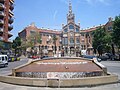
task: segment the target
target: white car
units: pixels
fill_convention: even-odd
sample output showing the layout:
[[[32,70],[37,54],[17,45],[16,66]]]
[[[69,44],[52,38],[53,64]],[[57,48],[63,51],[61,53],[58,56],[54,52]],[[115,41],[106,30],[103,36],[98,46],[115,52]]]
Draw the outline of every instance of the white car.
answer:
[[[0,55],[0,66],[7,66],[8,64],[8,56],[6,55]]]

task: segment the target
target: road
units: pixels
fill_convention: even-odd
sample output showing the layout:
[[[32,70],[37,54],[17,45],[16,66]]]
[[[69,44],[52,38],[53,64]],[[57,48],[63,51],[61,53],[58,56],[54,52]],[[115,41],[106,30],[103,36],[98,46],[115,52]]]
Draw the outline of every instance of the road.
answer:
[[[118,75],[120,81],[120,61],[102,61],[101,63],[105,66],[107,67],[108,72],[113,73]]]
[[[11,74],[13,68],[14,68],[23,64],[27,63],[28,61],[28,59],[27,58],[23,58],[19,61],[9,62],[8,67],[0,67],[0,74],[2,75],[6,75]]]
[[[45,89],[46,90],[54,90],[52,89],[59,90],[120,90],[120,81],[119,83],[104,85],[89,87],[84,87],[70,88],[56,88],[42,87],[37,87],[23,86],[8,84],[0,82],[0,90],[41,90]],[[119,76],[119,81],[120,79],[120,61],[102,61],[101,63],[107,67],[109,73],[110,72],[116,74]],[[4,68],[0,68],[0,74],[5,75],[8,73],[11,73],[11,69],[18,66],[23,64],[27,62],[29,60],[27,59],[22,59],[21,61],[11,62],[10,62],[8,67]]]

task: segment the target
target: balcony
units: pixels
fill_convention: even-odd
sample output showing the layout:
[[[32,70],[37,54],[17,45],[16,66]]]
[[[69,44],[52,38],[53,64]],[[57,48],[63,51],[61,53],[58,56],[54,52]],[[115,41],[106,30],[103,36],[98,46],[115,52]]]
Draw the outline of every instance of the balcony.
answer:
[[[10,4],[11,2],[13,5],[14,1],[15,0],[10,0]]]
[[[10,17],[13,17],[14,14],[13,13],[10,9],[9,12]]]
[[[13,35],[10,33],[8,33],[8,38],[12,37]]]
[[[0,32],[3,32],[3,28],[0,28]]]
[[[0,18],[3,18],[4,16],[4,14],[1,10],[0,12]]]
[[[9,23],[12,24],[14,20],[13,18],[9,18]]]
[[[2,20],[0,20],[0,25],[3,25],[4,23],[4,21]]]
[[[9,25],[8,28],[9,32],[10,31],[13,29],[13,25]]]
[[[1,2],[0,5],[0,10],[4,10],[4,6]]]
[[[14,8],[14,4],[10,4],[10,10],[12,11]]]

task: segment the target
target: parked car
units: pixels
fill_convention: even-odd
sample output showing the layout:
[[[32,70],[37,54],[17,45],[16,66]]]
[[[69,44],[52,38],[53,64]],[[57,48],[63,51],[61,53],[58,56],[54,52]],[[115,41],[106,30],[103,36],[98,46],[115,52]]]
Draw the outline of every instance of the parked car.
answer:
[[[0,66],[4,66],[4,67],[8,66],[8,56],[6,55],[0,55]]]
[[[93,59],[96,58],[99,63],[101,60],[101,59],[96,56],[88,55],[84,55],[81,57],[89,59]]]
[[[21,59],[17,56],[11,55],[9,56],[8,57],[8,62],[10,62],[19,61]]]
[[[34,56],[36,55],[32,56],[32,59],[36,59],[41,57],[38,56]]]
[[[41,59],[49,58],[49,56],[42,56]]]
[[[119,54],[114,53],[116,54],[114,55],[111,53],[105,53],[103,56],[107,57],[107,59],[112,60],[119,60]]]
[[[102,61],[106,61],[110,58],[107,56],[106,56],[102,55],[104,56],[99,56],[99,57]]]

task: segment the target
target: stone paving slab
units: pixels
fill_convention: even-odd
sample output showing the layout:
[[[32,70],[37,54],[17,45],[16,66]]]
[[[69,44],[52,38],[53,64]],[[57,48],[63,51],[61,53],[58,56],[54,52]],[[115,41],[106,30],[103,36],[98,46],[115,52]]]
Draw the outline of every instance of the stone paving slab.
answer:
[[[23,86],[15,85],[3,83],[0,82],[0,90],[44,90],[42,89],[47,90],[120,90],[120,83],[105,85],[90,87],[84,87],[70,88],[56,88],[42,87],[37,87]]]

